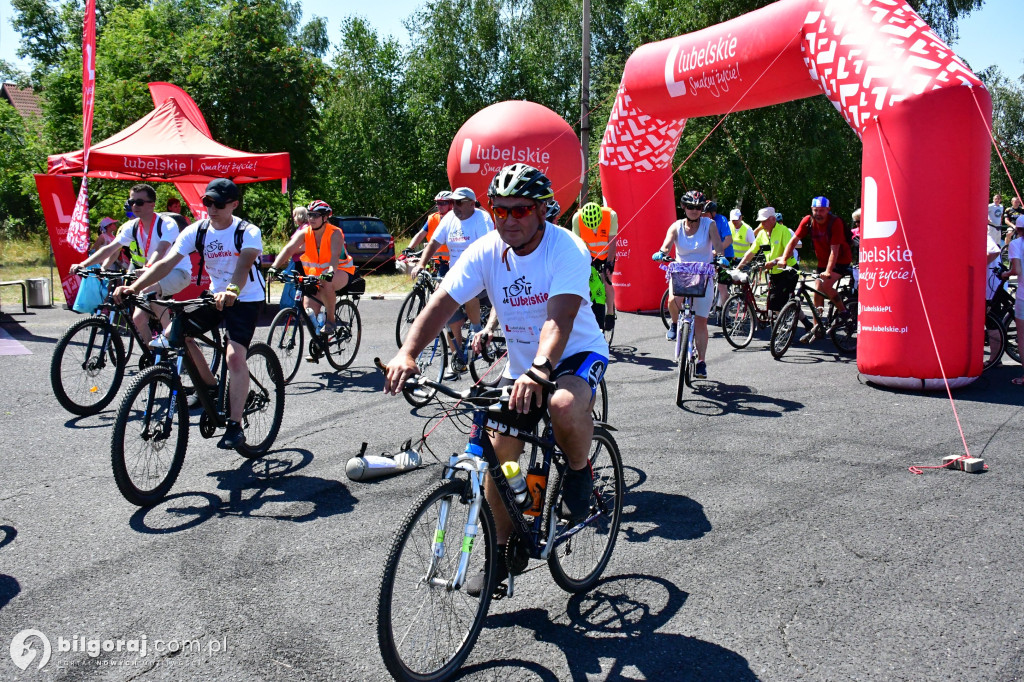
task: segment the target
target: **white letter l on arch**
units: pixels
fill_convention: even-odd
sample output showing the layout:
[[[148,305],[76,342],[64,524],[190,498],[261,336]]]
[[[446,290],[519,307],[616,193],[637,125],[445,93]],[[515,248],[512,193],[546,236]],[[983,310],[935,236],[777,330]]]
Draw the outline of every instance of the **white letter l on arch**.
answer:
[[[864,204],[862,210],[862,239],[888,238],[895,233],[897,226],[897,220],[885,221],[879,221],[877,213],[878,209],[878,190],[876,182],[872,176],[864,176]]]

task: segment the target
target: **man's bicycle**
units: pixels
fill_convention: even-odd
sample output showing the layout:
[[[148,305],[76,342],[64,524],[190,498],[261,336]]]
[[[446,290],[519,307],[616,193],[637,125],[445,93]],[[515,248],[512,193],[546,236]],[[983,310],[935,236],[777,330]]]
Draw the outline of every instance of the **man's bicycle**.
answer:
[[[73,414],[83,416],[98,414],[113,400],[120,388],[135,344],[141,349],[137,367],[142,370],[155,364],[158,355],[148,346],[152,338],[141,338],[132,320],[135,307],[126,301],[117,304],[109,294],[96,313],[75,322],[65,331],[55,344],[50,366],[50,381],[55,396],[61,406]],[[105,282],[109,291],[121,284],[134,280],[138,275],[117,270],[89,270],[82,271],[81,277],[93,277]],[[150,314],[150,330],[155,333],[161,329],[154,317]],[[150,298],[141,301],[138,305],[150,313]],[[204,347],[204,354],[216,350]],[[210,361],[217,362],[215,354]]]
[[[295,284],[295,306],[281,309],[273,319],[266,342],[276,353],[281,363],[285,383],[289,382],[296,376],[304,353],[316,363],[323,356],[335,370],[346,369],[354,361],[361,339],[361,320],[358,310],[359,297],[365,290],[364,280],[354,275],[348,285],[337,293],[335,309],[335,330],[329,333],[315,321],[301,304],[304,295],[323,304],[315,295],[320,281],[331,281],[333,272],[320,276],[304,276],[295,272],[281,271],[276,276],[280,281]],[[307,348],[304,337],[308,329],[310,340]]]
[[[693,303],[694,298],[703,296],[716,271],[715,266],[710,263],[669,261],[663,257],[667,264],[661,266],[666,272],[670,283],[668,288],[674,296],[683,298],[683,305],[678,317],[674,359],[678,366],[676,405],[682,406],[685,386],[692,386],[693,373],[698,357],[695,341]]]
[[[379,648],[387,668],[397,680],[445,680],[455,674],[470,652],[480,632],[492,598],[512,597],[515,592],[515,575],[523,572],[531,559],[546,561],[557,585],[571,593],[585,592],[596,585],[612,554],[621,518],[625,486],[620,453],[608,425],[596,424],[589,457],[595,482],[588,517],[571,527],[554,513],[560,500],[562,478],[569,463],[554,439],[549,425],[539,435],[521,432],[507,423],[508,415],[499,406],[506,390],[474,386],[460,392],[421,377],[406,382],[444,394],[473,415],[469,441],[463,454],[452,454],[440,480],[423,492],[411,507],[393,539],[384,566],[377,602],[377,629]],[[519,439],[532,446],[526,480],[533,502],[525,511],[520,508],[486,434],[488,429]],[[483,493],[486,473],[493,479],[515,528],[503,556],[498,556],[495,524]],[[469,596],[463,586],[482,568],[486,576],[480,597]],[[507,585],[495,586],[499,562],[505,562],[509,576]],[[544,381],[549,390],[555,385]]]
[[[427,301],[434,292],[440,279],[438,273],[442,260],[434,257],[417,275],[412,291],[407,295],[400,308],[396,328],[396,346],[401,347],[412,325],[416,318],[426,305]],[[416,254],[409,254],[411,260]]]
[[[855,290],[852,285],[840,283],[836,290],[849,314],[845,319],[841,317],[833,304],[826,298],[827,312],[820,311],[814,306],[812,296],[818,290],[810,284],[819,280],[819,275],[801,274],[791,299],[781,308],[772,331],[769,348],[774,359],[781,359],[790,347],[798,329],[797,322],[807,319],[801,303],[805,303],[811,314],[817,329],[826,330],[836,348],[841,354],[848,355],[855,353],[858,333],[857,325],[858,307]]]
[[[139,506],[150,506],[159,502],[171,489],[182,467],[188,443],[189,417],[182,377],[187,373],[195,386],[202,387],[203,383],[195,362],[183,346],[166,349],[162,361],[138,374],[123,398],[116,415],[111,442],[111,462],[117,488],[128,501]],[[242,424],[247,442],[236,449],[242,456],[255,459],[264,456],[274,443],[283,419],[285,385],[277,356],[266,343],[250,344],[247,357],[250,386],[243,410]],[[199,433],[205,438],[210,438],[227,425],[229,406],[226,349],[218,328],[198,338],[218,349],[217,391],[213,394],[199,387],[196,392],[202,411],[199,421]],[[214,305],[211,297],[182,301],[160,301],[177,313]],[[130,297],[138,304],[140,297]]]

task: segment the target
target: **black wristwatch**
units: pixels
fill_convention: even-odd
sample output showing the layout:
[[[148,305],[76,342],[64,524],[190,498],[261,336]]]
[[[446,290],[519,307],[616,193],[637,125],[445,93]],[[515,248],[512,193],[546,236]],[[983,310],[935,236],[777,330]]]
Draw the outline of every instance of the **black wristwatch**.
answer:
[[[553,374],[553,367],[549,359],[545,356],[536,356],[532,363],[532,367],[540,369],[546,370],[549,377]]]

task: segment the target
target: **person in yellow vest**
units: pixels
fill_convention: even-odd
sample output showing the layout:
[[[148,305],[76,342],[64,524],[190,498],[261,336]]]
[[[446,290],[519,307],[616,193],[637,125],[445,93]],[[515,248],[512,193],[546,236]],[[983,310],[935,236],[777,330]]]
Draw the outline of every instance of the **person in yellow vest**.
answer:
[[[593,267],[599,274],[605,286],[605,304],[603,312],[595,305],[595,315],[601,328],[607,331],[614,329],[615,321],[614,290],[611,279],[617,252],[616,243],[618,224],[616,212],[608,207],[602,207],[593,202],[587,202],[573,216],[571,222],[573,232],[585,242],[591,254]]]
[[[336,292],[345,287],[356,270],[351,256],[346,252],[343,231],[328,220],[332,214],[332,208],[323,200],[316,200],[308,205],[309,224],[303,229],[296,232],[275,259],[271,270],[281,270],[295,254],[300,254],[300,263],[307,276],[319,276],[327,272],[333,272],[332,282],[322,281],[316,294],[320,301],[307,296],[303,297],[303,305],[316,313],[320,313],[322,301],[326,319],[324,330],[328,335],[334,331],[335,321]]]
[[[756,236],[751,226],[744,222],[742,213],[739,208],[735,208],[730,213],[730,229],[732,236],[732,243],[735,258],[741,259],[745,256],[755,240]]]
[[[424,242],[429,243],[444,216],[453,209],[454,202],[451,191],[440,191],[434,199],[437,210],[429,215],[427,221],[410,242],[407,250],[411,251],[417,248],[419,244]],[[442,276],[447,273],[449,262],[449,251],[446,245],[441,245],[433,255],[443,261],[439,272]]]

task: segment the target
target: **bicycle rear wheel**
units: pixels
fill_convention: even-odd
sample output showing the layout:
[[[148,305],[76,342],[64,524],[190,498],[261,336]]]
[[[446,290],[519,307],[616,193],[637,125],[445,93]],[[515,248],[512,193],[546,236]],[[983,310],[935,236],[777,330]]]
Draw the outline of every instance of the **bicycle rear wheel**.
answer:
[[[756,322],[753,310],[749,302],[743,294],[735,294],[728,299],[722,309],[721,322],[724,337],[731,346],[738,349],[745,348],[752,340]]]
[[[115,397],[123,379],[126,358],[122,340],[105,319],[97,317],[88,317],[71,325],[56,343],[51,360],[50,379],[54,394],[61,406],[73,414],[84,416],[96,414],[106,407]]]
[[[427,378],[438,383],[442,383],[448,360],[448,348],[443,331],[417,357],[417,365],[422,375]],[[413,390],[403,388],[403,395],[408,402],[415,407],[421,407],[429,403],[436,393],[436,389],[432,389],[425,387],[419,387]]]
[[[246,443],[236,448],[237,452],[247,458],[254,459],[264,456],[272,446],[280,429],[283,418],[285,396],[282,372],[277,356],[267,344],[257,342],[250,345],[246,361],[249,373],[249,390],[243,411],[242,426],[246,436]]]
[[[189,425],[186,399],[178,376],[165,366],[153,366],[138,374],[122,401],[117,413],[111,439],[111,461],[114,478],[119,490],[126,500],[139,506],[150,506],[159,502],[171,489],[182,467],[187,446]]]
[[[983,360],[983,371],[995,365],[1001,360],[1007,345],[1007,335],[1000,321],[992,313],[986,313],[985,322],[985,336],[983,342],[984,353]]]
[[[689,337],[691,328],[691,321],[683,321],[678,331],[681,341],[681,346],[678,359],[678,372],[676,398],[676,405],[682,406],[685,385],[690,382],[689,375],[693,368],[689,367],[690,360],[689,345],[690,341]]]
[[[1018,346],[1018,337],[1016,327],[1016,321],[1012,310],[1003,317],[1001,322],[1006,334],[1005,352],[1009,356],[1016,362],[1021,363],[1021,358]]]
[[[305,346],[304,336],[305,332],[301,319],[294,308],[286,308],[279,311],[272,322],[268,336],[267,342],[277,355],[282,369],[283,382],[288,383],[293,379],[299,368]]]
[[[590,461],[594,477],[594,494],[591,500],[590,518],[578,532],[561,542],[556,538],[556,546],[549,555],[548,563],[553,579],[564,590],[574,593],[582,592],[590,589],[596,584],[609,561],[615,545],[621,518],[625,488],[621,456],[616,444],[609,431],[596,426],[591,446]],[[557,519],[552,510],[548,511],[553,523]],[[569,529],[558,528],[559,534]],[[552,499],[557,502],[557,495]]]
[[[795,335],[800,305],[799,300],[792,300],[784,305],[777,318],[772,330],[769,347],[770,352],[775,359],[781,359],[791,345]]]
[[[603,377],[598,385],[592,410],[592,416],[595,422],[599,422],[608,423],[608,397],[605,379]]]
[[[423,292],[419,290],[413,290],[404,300],[399,312],[396,328],[396,341],[399,348],[401,347],[413,323],[426,304],[426,298]]]
[[[493,519],[486,504],[481,505],[478,523],[479,531],[474,542],[463,535],[471,506],[462,499],[468,483],[459,479],[437,482],[422,494],[410,510],[395,535],[383,569],[377,603],[377,636],[383,661],[396,680],[443,680],[452,675],[462,664],[475,644],[488,610],[497,570],[496,537]],[[450,588],[464,548],[470,551],[466,580],[483,568],[486,572],[485,588],[478,598],[468,595],[463,588]]]
[[[849,314],[845,321],[840,320],[838,311],[834,313],[836,320],[830,327],[830,337],[837,349],[843,354],[850,355],[856,352],[858,333],[857,325],[858,305],[856,298],[846,294],[843,298],[843,304]]]
[[[352,301],[346,298],[339,298],[335,311],[336,331],[328,339],[326,358],[331,366],[337,370],[345,369],[352,363],[357,353],[361,338],[361,319],[357,308]]]

